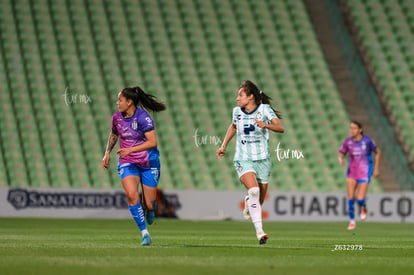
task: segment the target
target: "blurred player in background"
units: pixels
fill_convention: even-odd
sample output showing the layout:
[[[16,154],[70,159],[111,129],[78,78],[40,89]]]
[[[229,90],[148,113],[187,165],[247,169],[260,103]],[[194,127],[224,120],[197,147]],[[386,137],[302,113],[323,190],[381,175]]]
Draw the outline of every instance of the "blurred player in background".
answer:
[[[238,107],[233,108],[232,119],[232,123],[228,128],[225,138],[221,146],[216,152],[216,157],[221,157],[225,154],[226,148],[231,139],[236,135],[236,147],[234,159],[234,164],[240,180],[249,192],[245,199],[245,209],[242,213],[246,219],[251,219],[255,227],[257,238],[260,244],[265,244],[268,238],[262,227],[262,205],[266,196],[271,167],[271,162],[268,148],[269,130],[276,132],[283,133],[284,129],[280,122],[281,115],[269,105],[271,98],[264,94],[253,82],[247,80],[242,82],[239,88],[236,100]]]
[[[112,117],[112,130],[109,136],[108,142],[104,157],[102,161],[102,167],[107,169],[110,158],[110,153],[114,147],[119,137],[120,139],[120,149],[116,152],[119,156],[118,165],[118,173],[127,197],[128,205],[131,214],[142,234],[142,245],[146,246],[151,244],[152,240],[146,226],[145,217],[149,225],[152,224],[155,216],[156,201],[156,190],[160,175],[160,169],[159,152],[157,148],[157,140],[153,120],[146,110],[150,110],[156,112],[162,111],[166,109],[165,105],[157,101],[155,97],[145,93],[140,87],[124,88],[118,95],[117,106],[119,111],[114,113]],[[139,197],[139,186],[142,182],[143,199],[147,212],[145,216]]]
[[[360,219],[365,220],[367,216],[366,197],[371,176],[378,177],[379,175],[379,168],[381,153],[379,149],[371,138],[364,135],[362,125],[357,121],[352,121],[350,127],[350,136],[345,139],[339,151],[338,161],[341,166],[343,166],[345,161],[344,160],[346,154],[349,155],[348,167],[346,176],[348,204],[348,211],[350,222],[348,226],[348,230],[353,230],[356,226],[354,208],[355,196],[355,192],[357,192],[356,198],[357,202],[360,207]],[[372,153],[375,152],[375,162],[373,166]]]

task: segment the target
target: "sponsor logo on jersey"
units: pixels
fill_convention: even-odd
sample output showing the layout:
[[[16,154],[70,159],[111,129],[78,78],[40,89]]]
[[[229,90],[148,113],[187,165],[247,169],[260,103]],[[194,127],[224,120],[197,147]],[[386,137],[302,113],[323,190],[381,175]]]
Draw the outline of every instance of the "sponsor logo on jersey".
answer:
[[[255,130],[255,126],[252,124],[247,124],[243,125],[244,127],[243,132],[245,133],[243,134],[249,135],[250,133],[251,132]]]
[[[241,144],[243,145],[247,144],[260,143],[260,140],[258,140],[253,136],[244,136],[243,140],[242,138],[241,140]]]

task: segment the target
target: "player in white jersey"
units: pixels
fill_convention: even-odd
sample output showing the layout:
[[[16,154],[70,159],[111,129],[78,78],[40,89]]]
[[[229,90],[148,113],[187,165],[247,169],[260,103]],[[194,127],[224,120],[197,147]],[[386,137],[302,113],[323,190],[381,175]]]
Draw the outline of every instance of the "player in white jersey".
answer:
[[[268,238],[262,227],[262,205],[266,196],[271,167],[271,163],[268,148],[269,130],[276,132],[283,133],[284,129],[280,122],[281,115],[269,105],[271,98],[264,94],[253,82],[247,80],[242,82],[237,94],[237,106],[233,110],[232,123],[228,128],[225,138],[221,146],[216,152],[217,157],[222,157],[225,153],[226,147],[235,134],[236,136],[236,149],[234,159],[234,164],[240,180],[248,190],[248,194],[245,198],[245,210],[242,212],[246,219],[251,219],[255,227],[257,238],[260,244],[265,244]]]

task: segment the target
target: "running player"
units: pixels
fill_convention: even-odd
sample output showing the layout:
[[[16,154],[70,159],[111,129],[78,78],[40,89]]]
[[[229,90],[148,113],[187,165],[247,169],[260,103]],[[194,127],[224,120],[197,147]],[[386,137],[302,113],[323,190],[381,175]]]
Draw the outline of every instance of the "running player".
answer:
[[[157,112],[162,111],[166,109],[165,105],[157,101],[155,97],[145,93],[140,87],[124,88],[118,95],[117,106],[119,111],[114,113],[112,117],[112,130],[109,136],[108,142],[104,157],[102,161],[102,167],[107,169],[110,158],[110,153],[120,137],[120,149],[116,152],[119,156],[118,165],[118,173],[127,198],[129,210],[131,214],[142,234],[142,245],[146,246],[151,244],[152,240],[146,226],[145,217],[149,225],[153,223],[155,215],[155,209],[156,189],[160,175],[160,169],[159,152],[157,148],[157,140],[153,121],[151,117],[145,109]],[[139,185],[141,181],[143,197],[147,211],[146,216],[139,200]]]
[[[352,121],[350,127],[350,136],[345,139],[339,151],[338,159],[341,166],[343,166],[345,155],[348,154],[349,158],[347,172],[347,182],[348,211],[350,222],[348,226],[348,230],[353,230],[356,226],[354,208],[355,196],[355,192],[357,192],[356,198],[357,202],[360,207],[360,219],[365,220],[367,216],[366,197],[371,176],[378,177],[379,175],[379,168],[381,153],[379,149],[371,138],[364,135],[361,123],[357,121]],[[375,152],[375,164],[373,168],[372,152]]]
[[[227,132],[221,147],[217,149],[216,156],[221,157],[225,154],[226,148],[231,139],[236,135],[236,147],[234,159],[234,165],[241,181],[248,191],[245,201],[245,209],[242,213],[246,219],[251,219],[255,227],[257,238],[260,244],[265,244],[268,238],[262,227],[262,205],[266,195],[271,167],[270,157],[268,148],[269,130],[276,132],[283,133],[284,129],[280,122],[281,115],[269,105],[271,98],[264,94],[253,82],[247,80],[242,82],[237,95],[237,106],[233,110],[232,119],[232,123],[228,128]]]

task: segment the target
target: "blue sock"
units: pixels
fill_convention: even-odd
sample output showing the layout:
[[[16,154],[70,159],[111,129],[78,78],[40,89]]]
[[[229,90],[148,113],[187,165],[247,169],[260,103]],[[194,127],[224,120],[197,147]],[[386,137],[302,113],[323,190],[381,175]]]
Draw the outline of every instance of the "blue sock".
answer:
[[[132,206],[128,206],[129,210],[138,227],[141,231],[146,230],[146,225],[144,217],[144,212],[142,208],[140,203],[137,204]]]
[[[355,200],[353,199],[348,199],[348,212],[350,220],[354,220],[355,218],[354,208],[354,204]]]
[[[357,200],[358,205],[361,207],[366,207],[366,200],[364,199],[360,199],[362,200]]]

